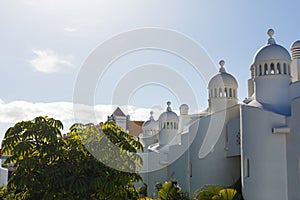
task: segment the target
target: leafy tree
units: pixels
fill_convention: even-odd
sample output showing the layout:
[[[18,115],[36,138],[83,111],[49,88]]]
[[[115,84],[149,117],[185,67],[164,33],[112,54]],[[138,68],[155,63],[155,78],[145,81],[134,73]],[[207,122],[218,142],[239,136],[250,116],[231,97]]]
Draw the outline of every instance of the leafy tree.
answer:
[[[15,163],[17,167],[12,176],[8,182],[6,189],[1,191],[0,196],[1,199],[137,199],[138,195],[133,183],[141,180],[141,176],[135,173],[135,169],[141,164],[141,160],[135,153],[138,151],[143,151],[142,145],[131,136],[125,132],[112,121],[105,123],[100,127],[78,124],[74,124],[70,129],[67,138],[63,138],[61,132],[63,125],[60,121],[46,117],[38,117],[30,121],[22,121],[9,128],[5,134],[3,149],[4,153],[10,153],[12,156],[7,159],[7,163]],[[92,154],[102,152],[103,161],[114,160],[118,168],[122,168],[122,163],[125,169],[131,169],[131,171],[120,171],[110,167],[99,161]],[[103,143],[104,139],[109,142]],[[114,155],[118,153],[118,157]]]

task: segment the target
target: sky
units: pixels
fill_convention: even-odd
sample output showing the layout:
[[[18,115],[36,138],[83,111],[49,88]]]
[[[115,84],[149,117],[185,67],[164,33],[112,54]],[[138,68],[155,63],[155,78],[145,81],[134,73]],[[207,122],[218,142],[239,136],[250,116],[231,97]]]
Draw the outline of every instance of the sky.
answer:
[[[297,25],[300,18],[299,1],[268,1],[212,0],[208,1],[198,0],[189,0],[185,1],[175,0],[112,0],[108,1],[58,0],[49,1],[41,0],[17,0],[7,1],[2,0],[0,8],[0,81],[0,138],[2,138],[7,128],[17,122],[23,120],[28,120],[40,115],[54,117],[63,121],[65,125],[65,132],[74,121],[74,94],[77,90],[78,78],[81,74],[86,62],[97,48],[105,47],[104,43],[119,35],[134,30],[144,29],[149,27],[172,31],[185,36],[198,44],[205,52],[202,56],[210,59],[213,65],[205,63],[200,67],[207,68],[212,72],[217,73],[218,63],[221,59],[225,60],[225,67],[228,72],[235,76],[239,84],[238,95],[240,101],[247,97],[247,81],[250,76],[249,69],[256,51],[267,42],[268,37],[266,33],[269,28],[275,29],[275,41],[289,50],[292,43],[300,38],[300,26]],[[96,83],[90,95],[84,92],[79,95],[91,98],[94,114],[87,112],[84,105],[79,105],[77,111],[83,121],[90,121],[94,123],[105,120],[107,116],[118,106],[122,106],[126,114],[130,114],[132,119],[145,120],[149,117],[150,110],[154,110],[156,120],[164,108],[166,101],[170,100],[174,110],[178,112],[178,107],[183,103],[191,104],[190,112],[199,112],[207,107],[207,81],[210,77],[197,73],[191,64],[187,62],[179,56],[159,49],[142,49],[122,55],[117,59],[112,61],[102,76],[97,77]],[[140,76],[142,80],[150,77],[150,82],[145,83],[139,82],[136,87],[128,88],[130,84]],[[121,100],[118,91],[126,91],[126,98]],[[106,49],[106,54],[120,47],[116,45],[115,49]],[[178,41],[174,41],[174,46],[180,45]],[[91,77],[97,73],[90,71]],[[99,61],[104,57],[100,54]],[[156,36],[146,35],[151,38]]]

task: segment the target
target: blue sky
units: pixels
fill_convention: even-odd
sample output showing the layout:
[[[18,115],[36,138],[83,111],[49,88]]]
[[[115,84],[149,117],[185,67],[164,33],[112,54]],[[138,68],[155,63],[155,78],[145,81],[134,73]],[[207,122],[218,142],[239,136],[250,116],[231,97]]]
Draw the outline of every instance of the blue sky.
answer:
[[[72,103],[75,82],[83,62],[96,47],[113,36],[130,30],[147,27],[154,27],[170,29],[181,33],[195,40],[207,53],[218,68],[219,59],[224,59],[226,63],[225,68],[235,76],[239,84],[239,100],[243,100],[247,95],[247,80],[250,76],[249,70],[255,52],[267,42],[268,37],[266,33],[269,28],[274,28],[276,42],[289,49],[291,44],[296,40],[300,39],[300,26],[297,25],[300,18],[299,1],[242,1],[238,0],[182,1],[141,0],[97,1],[53,1],[21,0],[19,1],[2,1],[0,8],[0,59],[1,63],[0,72],[0,137],[2,138],[5,130],[12,124],[22,119],[29,119],[37,115],[50,115],[62,120],[68,125],[72,122]],[[207,102],[206,83],[201,78],[194,76],[188,65],[179,59],[162,52],[148,50],[125,56],[121,62],[115,64],[115,71],[109,72],[120,78],[118,67],[127,66],[135,66],[147,63],[164,63],[175,68],[180,73],[188,77],[191,87],[195,89],[200,108],[206,108]],[[131,106],[127,111],[137,120],[148,116],[149,108],[158,110],[165,107],[166,100],[172,100],[174,109],[178,110],[180,103],[173,92],[156,84],[143,87],[133,93],[128,102]],[[113,108],[106,106],[112,102],[97,90],[95,100],[99,119],[103,119]],[[109,79],[104,83],[99,84],[106,87],[108,92],[113,89],[109,87]]]

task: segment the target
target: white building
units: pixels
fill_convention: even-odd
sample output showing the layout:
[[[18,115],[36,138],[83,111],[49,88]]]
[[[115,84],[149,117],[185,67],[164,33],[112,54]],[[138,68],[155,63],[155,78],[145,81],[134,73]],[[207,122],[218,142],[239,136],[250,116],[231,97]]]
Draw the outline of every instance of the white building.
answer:
[[[244,198],[248,200],[256,200],[260,199],[271,200],[293,200],[300,199],[300,149],[300,93],[300,41],[295,42],[291,48],[292,58],[287,50],[276,43],[273,37],[274,32],[271,28],[268,32],[269,38],[267,45],[263,46],[255,55],[250,69],[251,77],[248,81],[248,98],[239,104],[237,99],[238,85],[237,80],[224,69],[224,61],[220,61],[220,68],[219,73],[212,77],[208,85],[209,106],[205,111],[195,114],[188,114],[188,105],[184,104],[180,106],[180,116],[173,112],[169,101],[167,107],[166,112],[162,113],[157,121],[154,120],[151,113],[150,119],[143,124],[143,131],[139,137],[145,147],[145,153],[141,154],[145,165],[141,171],[144,181],[148,186],[148,192],[151,197],[153,193],[155,184],[172,178],[176,178],[183,190],[192,194],[197,189],[209,184],[225,186],[229,186],[241,177]]]

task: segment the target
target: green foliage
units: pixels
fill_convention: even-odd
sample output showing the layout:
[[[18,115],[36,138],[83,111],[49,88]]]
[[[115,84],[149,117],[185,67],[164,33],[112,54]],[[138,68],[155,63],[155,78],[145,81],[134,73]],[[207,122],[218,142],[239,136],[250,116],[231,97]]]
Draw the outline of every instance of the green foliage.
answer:
[[[137,164],[141,165],[139,157],[135,156],[135,152],[143,150],[142,145],[131,136],[125,132],[113,122],[106,122],[102,127],[88,126],[80,124],[74,124],[70,129],[67,139],[62,138],[61,133],[63,126],[61,122],[52,118],[44,117],[38,117],[33,120],[19,122],[7,130],[3,146],[4,153],[13,155],[7,159],[7,163],[15,163],[17,167],[8,183],[7,188],[0,192],[0,199],[138,199],[138,194],[133,184],[135,182],[141,181],[140,175],[134,173]],[[112,158],[116,158],[116,164],[130,166],[131,172],[120,171],[110,167],[97,160],[87,149],[93,151],[103,153],[104,161]],[[104,139],[110,142],[109,145],[101,145]],[[113,157],[116,152],[123,153],[118,157]],[[111,153],[107,151],[114,149]]]
[[[194,196],[193,194],[193,199],[202,200],[240,200],[241,198],[240,194],[237,191],[237,190],[230,188],[223,188],[219,186],[205,186],[200,190],[195,192]]]
[[[233,200],[235,196],[237,193],[237,191],[233,189],[229,188],[226,188],[219,191],[219,199],[224,200]]]
[[[183,200],[188,199],[187,195],[184,193],[183,193],[182,189],[178,186],[177,181],[166,181],[165,183],[161,185],[157,185],[158,190],[159,188],[158,195],[158,200]]]
[[[198,191],[196,191],[194,195],[193,195],[195,199],[200,200],[212,200],[213,197],[219,194],[219,191],[223,188],[220,186],[214,186],[208,185],[210,186],[206,186],[202,188]]]

